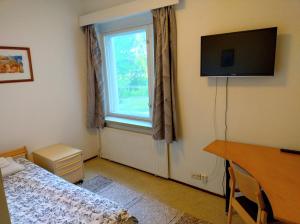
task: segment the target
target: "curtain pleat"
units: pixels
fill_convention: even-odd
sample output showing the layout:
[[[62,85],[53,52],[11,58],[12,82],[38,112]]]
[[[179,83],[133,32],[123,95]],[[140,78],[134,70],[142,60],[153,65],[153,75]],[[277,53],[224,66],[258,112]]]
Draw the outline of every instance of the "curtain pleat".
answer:
[[[87,128],[103,128],[105,123],[104,102],[104,81],[102,71],[102,60],[101,53],[97,37],[96,30],[94,25],[91,25],[84,27],[85,37],[86,35],[87,59],[87,94],[88,98],[87,99]]]
[[[153,138],[156,140],[161,140],[165,139],[168,144],[176,140],[177,136],[176,127],[177,129],[175,86],[175,80],[177,73],[177,28],[174,6],[169,6],[162,8],[152,10],[154,31],[154,44],[155,66],[155,81],[154,92],[153,115]]]

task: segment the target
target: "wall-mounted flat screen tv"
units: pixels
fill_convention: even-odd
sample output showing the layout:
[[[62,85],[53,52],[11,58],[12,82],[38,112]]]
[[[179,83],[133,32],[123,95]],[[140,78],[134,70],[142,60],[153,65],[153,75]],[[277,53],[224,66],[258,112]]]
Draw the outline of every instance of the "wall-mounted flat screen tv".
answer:
[[[209,77],[210,76],[273,76],[274,74],[275,57],[277,33],[277,27],[276,27],[262,29],[252,30],[222,34],[203,36],[201,38],[201,76]]]

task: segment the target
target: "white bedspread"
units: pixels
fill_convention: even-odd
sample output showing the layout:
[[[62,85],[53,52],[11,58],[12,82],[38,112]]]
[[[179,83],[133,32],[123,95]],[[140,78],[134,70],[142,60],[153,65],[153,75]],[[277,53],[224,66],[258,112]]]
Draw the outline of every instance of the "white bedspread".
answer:
[[[3,178],[5,191],[12,223],[15,224],[31,224],[29,223],[39,224],[54,223],[52,224],[66,223],[64,224],[95,223],[111,224],[118,223],[135,223],[129,220],[129,216],[126,211],[121,209],[117,204],[105,198],[70,183],[58,177],[39,167],[25,159],[21,158],[16,160],[25,166],[25,170],[19,172],[13,175],[9,176]]]

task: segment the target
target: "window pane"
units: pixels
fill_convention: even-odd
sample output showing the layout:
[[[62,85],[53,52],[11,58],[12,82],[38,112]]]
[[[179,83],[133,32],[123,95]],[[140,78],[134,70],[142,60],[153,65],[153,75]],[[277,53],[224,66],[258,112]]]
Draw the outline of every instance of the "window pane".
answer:
[[[146,30],[140,30],[136,31],[112,35],[107,37],[109,46],[108,53],[110,56],[106,58],[109,59],[107,72],[109,77],[108,79],[109,85],[108,87],[109,91],[110,112],[112,113],[133,116],[146,118],[150,118],[149,107],[148,76],[147,59],[147,45]]]

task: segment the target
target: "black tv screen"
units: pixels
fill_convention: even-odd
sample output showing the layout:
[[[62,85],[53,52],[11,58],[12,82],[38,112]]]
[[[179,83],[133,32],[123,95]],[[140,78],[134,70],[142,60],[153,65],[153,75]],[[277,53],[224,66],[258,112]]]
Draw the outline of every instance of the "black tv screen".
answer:
[[[274,76],[275,53],[276,49],[277,27],[276,27],[262,29],[245,31],[221,34],[204,36],[201,37],[201,76]]]

